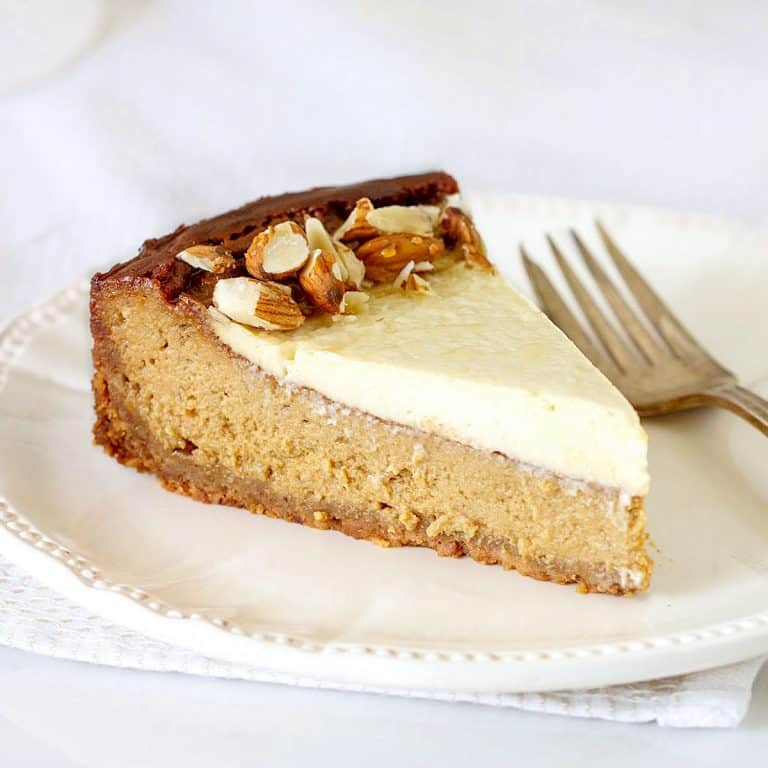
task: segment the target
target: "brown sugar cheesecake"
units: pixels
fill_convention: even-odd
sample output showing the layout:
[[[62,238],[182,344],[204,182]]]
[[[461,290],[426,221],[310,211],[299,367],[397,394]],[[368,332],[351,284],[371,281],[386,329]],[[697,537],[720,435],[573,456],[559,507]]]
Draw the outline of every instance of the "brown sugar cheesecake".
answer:
[[[91,306],[97,443],[124,465],[156,474],[165,487],[207,502],[223,503],[319,528],[333,529],[387,546],[429,546],[442,555],[465,555],[539,578],[579,585],[582,590],[623,594],[646,589],[653,564],[645,551],[646,437],[630,404],[549,320],[495,271],[451,176],[437,172],[269,197],[145,243],[138,257],[92,279]]]

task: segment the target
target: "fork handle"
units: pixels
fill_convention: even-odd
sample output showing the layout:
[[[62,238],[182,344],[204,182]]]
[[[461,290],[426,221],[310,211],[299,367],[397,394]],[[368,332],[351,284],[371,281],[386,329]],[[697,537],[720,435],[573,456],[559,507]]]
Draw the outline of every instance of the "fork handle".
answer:
[[[737,384],[728,384],[710,389],[703,393],[706,400],[711,403],[730,410],[748,421],[768,436],[768,401],[751,391]]]

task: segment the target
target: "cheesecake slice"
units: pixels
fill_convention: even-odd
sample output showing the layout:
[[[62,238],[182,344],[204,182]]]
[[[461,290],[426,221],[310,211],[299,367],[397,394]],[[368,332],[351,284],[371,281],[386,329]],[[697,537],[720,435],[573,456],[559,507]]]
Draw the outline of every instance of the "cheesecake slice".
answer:
[[[541,579],[578,584],[581,590],[625,594],[647,589],[653,564],[645,550],[646,436],[631,405],[546,317],[496,272],[450,175],[432,173],[266,198],[146,243],[137,257],[93,278],[91,300],[97,442],[121,463],[157,475],[165,487],[207,502],[227,504],[319,528],[333,529],[386,546],[429,546],[442,555],[466,555]]]

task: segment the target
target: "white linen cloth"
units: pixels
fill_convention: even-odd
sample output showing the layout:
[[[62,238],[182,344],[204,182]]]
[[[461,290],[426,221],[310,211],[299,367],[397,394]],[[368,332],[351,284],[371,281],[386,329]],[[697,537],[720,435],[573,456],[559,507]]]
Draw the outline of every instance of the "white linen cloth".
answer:
[[[764,59],[768,4],[751,3],[750,11],[724,3],[671,3],[524,2],[445,0],[438,6],[408,0],[265,3],[237,0],[217,4],[179,0],[102,3],[100,19],[96,0],[0,2],[0,178],[0,323],[82,276],[134,254],[142,240],[264,194],[442,167],[455,174],[466,190],[542,194],[708,211],[766,223],[768,175],[764,174],[767,118]],[[63,43],[80,17],[77,54]]]
[[[130,629],[118,626],[95,615],[53,591],[0,555],[0,644],[56,657],[133,669],[181,672],[198,675],[266,682],[291,682],[257,668],[214,659],[146,637]],[[385,693],[409,697],[473,703],[569,716],[597,718],[630,723],[655,722],[664,726],[689,727],[732,727],[739,724],[748,710],[753,682],[762,664],[762,658],[707,671],[645,682],[596,689],[542,693],[518,693],[472,694],[410,690],[386,691],[360,686],[352,689],[359,692]],[[337,687],[318,683],[317,687]]]
[[[701,7],[692,26],[685,6],[666,18],[649,7],[601,13],[595,4],[581,3],[570,14],[557,4],[498,4],[468,15],[459,3],[443,3],[439,16],[414,3],[298,4],[288,25],[280,5],[161,3],[86,4],[89,30],[79,29],[90,46],[56,46],[57,66],[47,71],[41,59],[65,33],[70,4],[46,3],[46,22],[7,36],[0,61],[6,74],[24,58],[26,71],[0,82],[0,165],[6,185],[0,198],[0,323],[81,275],[129,255],[144,237],[267,192],[446,165],[471,188],[621,199],[723,211],[763,221],[768,198],[761,164],[768,111],[759,109],[763,72],[748,62],[763,47],[764,8],[747,24],[741,15]],[[0,643],[46,654],[117,666],[263,680],[259,670],[203,658],[105,622],[44,587],[7,561],[0,560]],[[669,725],[732,726],[744,717],[759,660],[699,674],[593,691],[469,697],[476,702],[548,712]],[[599,27],[602,53],[585,69],[579,29]],[[731,124],[733,114],[741,115],[737,137]]]

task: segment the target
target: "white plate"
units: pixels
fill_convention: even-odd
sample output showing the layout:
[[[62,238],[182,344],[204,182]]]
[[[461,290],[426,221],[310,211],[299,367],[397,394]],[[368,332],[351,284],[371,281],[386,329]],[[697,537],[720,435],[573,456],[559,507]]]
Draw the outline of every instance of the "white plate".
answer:
[[[530,691],[596,686],[687,672],[768,652],[768,441],[732,415],[713,411],[690,413],[648,423],[653,484],[648,503],[649,528],[658,548],[655,576],[649,594],[630,599],[577,594],[575,589],[539,582],[467,560],[442,559],[424,549],[385,550],[337,534],[252,516],[242,510],[204,505],[163,491],[154,480],[117,465],[91,444],[90,364],[85,285],[62,294],[8,327],[0,340],[0,503],[0,551],[58,591],[121,624],[209,656],[256,665],[280,679],[308,679],[336,685],[476,691]],[[768,233],[702,217],[546,199],[477,197],[472,204],[495,259],[520,286],[525,284],[517,264],[516,245],[524,237],[532,253],[551,266],[541,235],[573,226],[592,236],[591,220],[597,213],[713,353],[758,388],[768,383],[765,304],[768,293]]]

